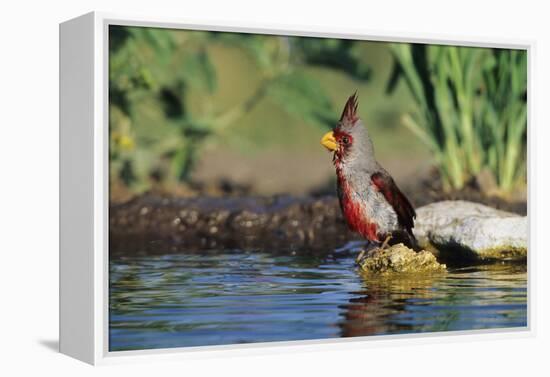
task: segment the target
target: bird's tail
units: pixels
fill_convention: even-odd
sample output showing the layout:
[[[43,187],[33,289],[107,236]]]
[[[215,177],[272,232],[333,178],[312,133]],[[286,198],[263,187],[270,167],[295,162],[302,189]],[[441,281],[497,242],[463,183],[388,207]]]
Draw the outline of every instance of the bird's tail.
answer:
[[[400,231],[402,232],[396,232],[392,233],[392,238],[390,242],[391,245],[402,243],[406,246],[415,251],[421,251],[422,249],[419,245],[417,240],[412,232],[404,231]]]
[[[407,233],[409,238],[410,245],[409,247],[415,251],[417,252],[422,251],[422,249],[419,244],[416,238],[412,232],[411,233]]]

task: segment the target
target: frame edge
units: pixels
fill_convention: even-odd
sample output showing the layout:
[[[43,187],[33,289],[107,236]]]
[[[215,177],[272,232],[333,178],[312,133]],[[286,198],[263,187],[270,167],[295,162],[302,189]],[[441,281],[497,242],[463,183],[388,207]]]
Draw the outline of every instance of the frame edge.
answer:
[[[59,326],[60,352],[90,364],[95,363],[94,350],[94,266],[93,262],[94,236],[93,228],[94,180],[93,172],[94,158],[93,144],[94,130],[94,13],[89,13],[60,24],[59,30],[59,201]]]

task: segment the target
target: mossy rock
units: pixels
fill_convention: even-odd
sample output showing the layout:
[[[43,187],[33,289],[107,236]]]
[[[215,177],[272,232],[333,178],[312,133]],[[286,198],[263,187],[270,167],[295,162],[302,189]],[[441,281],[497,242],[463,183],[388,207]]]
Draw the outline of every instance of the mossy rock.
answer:
[[[526,261],[528,240],[528,217],[495,209],[481,204],[464,201],[441,201],[417,209],[417,217],[415,221],[414,234],[420,246],[425,249],[435,248],[439,257],[444,260],[469,261]]]
[[[388,274],[397,273],[401,274],[410,273],[421,273],[425,274],[446,272],[446,268],[445,264],[440,264],[431,252],[424,250],[417,252],[400,243],[384,249],[377,248],[365,252],[361,252],[356,261],[356,262],[363,272],[373,274]]]

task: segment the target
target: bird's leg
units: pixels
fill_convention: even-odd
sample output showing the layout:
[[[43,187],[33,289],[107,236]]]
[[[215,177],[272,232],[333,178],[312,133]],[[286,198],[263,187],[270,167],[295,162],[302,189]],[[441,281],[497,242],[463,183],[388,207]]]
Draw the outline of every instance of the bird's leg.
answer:
[[[389,234],[384,241],[381,246],[380,249],[384,249],[388,247],[388,244],[392,237],[392,236],[393,235]]]
[[[359,263],[362,259],[366,252],[364,249],[362,249],[356,258],[356,263]]]

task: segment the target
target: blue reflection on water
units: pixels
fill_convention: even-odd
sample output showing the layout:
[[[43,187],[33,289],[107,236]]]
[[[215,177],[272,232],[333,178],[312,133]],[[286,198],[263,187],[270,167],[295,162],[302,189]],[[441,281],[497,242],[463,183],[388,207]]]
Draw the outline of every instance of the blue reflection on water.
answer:
[[[279,255],[258,252],[221,251],[204,253],[125,257],[112,260],[110,266],[110,320],[109,341],[110,351],[312,339],[357,336],[526,326],[527,295],[525,266],[511,265],[480,266],[454,270],[442,276],[422,278],[364,279],[355,268],[352,255],[336,253],[328,256]]]

